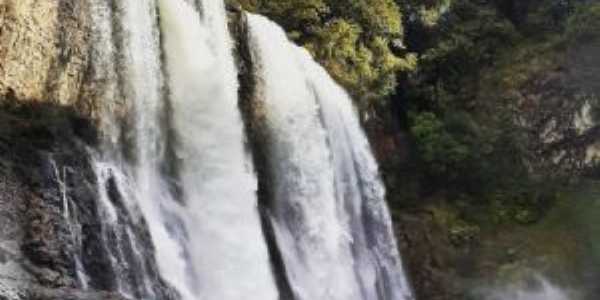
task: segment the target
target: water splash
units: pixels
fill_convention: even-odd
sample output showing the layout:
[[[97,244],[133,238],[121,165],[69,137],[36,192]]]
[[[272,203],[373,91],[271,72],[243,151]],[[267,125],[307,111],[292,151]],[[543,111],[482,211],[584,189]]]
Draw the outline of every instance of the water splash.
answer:
[[[489,300],[573,300],[573,298],[564,290],[552,284],[542,277],[536,277],[531,284],[525,287],[518,285],[490,290],[485,291],[480,293],[484,299]]]

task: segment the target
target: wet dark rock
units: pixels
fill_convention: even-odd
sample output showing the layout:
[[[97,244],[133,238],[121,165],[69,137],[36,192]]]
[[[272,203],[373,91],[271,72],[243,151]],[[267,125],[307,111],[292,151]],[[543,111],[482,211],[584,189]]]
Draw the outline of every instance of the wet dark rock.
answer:
[[[2,219],[3,234],[0,244],[8,244],[3,248],[2,263],[10,266],[8,274],[0,273],[0,282],[3,276],[15,278],[21,287],[25,279],[41,286],[56,287],[75,286],[74,267],[70,254],[73,247],[63,212],[63,202],[58,180],[66,180],[57,178],[54,167],[58,169],[69,168],[76,170],[66,188],[74,192],[94,195],[93,186],[93,175],[90,171],[86,146],[93,145],[94,140],[85,140],[73,131],[72,120],[77,115],[74,111],[54,107],[50,105],[25,105],[18,103],[11,103],[0,108],[0,134],[3,138],[0,143],[3,150],[0,154],[0,163],[2,167],[0,185],[4,191],[0,192],[0,211],[12,217]],[[82,205],[92,205],[91,201]]]
[[[9,288],[0,283],[0,300],[133,300],[114,293],[95,291],[85,291],[67,288],[57,288],[53,289],[40,286],[32,285],[25,287],[21,287],[19,292],[12,288]]]
[[[72,289],[53,289],[37,288],[39,289],[34,289],[28,294],[29,300],[131,300],[124,297],[114,293],[102,292],[86,292],[78,290]]]
[[[111,293],[117,289],[115,271],[111,266],[110,247],[104,244],[102,233],[104,229],[98,207],[98,186],[92,163],[93,148],[97,147],[98,140],[93,122],[73,109],[46,104],[27,104],[3,99],[0,103],[10,103],[0,107],[0,194],[0,299],[14,300],[123,299]],[[112,186],[112,196],[124,222],[132,226],[132,230],[145,246],[142,261],[152,275],[154,291],[161,299],[176,299],[175,295],[159,277],[152,246],[146,224],[135,224],[124,211],[124,204]],[[82,288],[81,278],[77,276],[75,257],[76,253],[81,253],[81,263],[89,280],[88,284],[91,290],[108,292],[86,293],[77,290]],[[137,255],[132,249],[122,249],[128,256]],[[133,275],[131,281],[141,285]],[[137,270],[131,268],[132,275]]]

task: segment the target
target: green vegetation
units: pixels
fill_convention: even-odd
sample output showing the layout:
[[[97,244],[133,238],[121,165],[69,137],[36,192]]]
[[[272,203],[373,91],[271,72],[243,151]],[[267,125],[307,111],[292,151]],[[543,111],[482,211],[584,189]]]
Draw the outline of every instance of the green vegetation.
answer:
[[[456,0],[440,20],[425,33],[426,44],[416,42],[407,46],[419,52],[419,63],[416,71],[409,73],[399,93],[393,100],[401,103],[405,120],[404,125],[411,134],[418,162],[410,173],[420,175],[421,188],[433,192],[442,190],[453,195],[467,194],[479,204],[491,205],[500,199],[510,204],[516,200],[529,203],[535,211],[543,211],[564,183],[585,168],[582,148],[577,148],[573,121],[585,102],[569,76],[569,49],[575,46],[568,39],[573,26],[580,23],[578,14],[583,10],[587,16],[592,10],[587,7],[574,10],[572,5],[563,1],[507,1],[483,2]],[[552,147],[548,135],[555,136],[560,146]],[[516,216],[516,221],[530,218],[528,212]],[[409,36],[409,41],[419,41],[419,37]],[[411,25],[420,29],[425,27],[422,23]],[[416,35],[423,36],[423,30],[415,30]],[[560,155],[564,155],[564,159],[556,159]]]
[[[513,121],[513,107],[503,95],[505,87],[498,86],[491,90],[481,90],[488,69],[497,69],[499,62],[522,38],[517,28],[510,20],[499,13],[494,5],[457,0],[453,2],[451,8],[432,30],[432,46],[421,50],[418,70],[409,76],[402,98],[395,100],[407,102],[407,124],[419,153],[421,164],[417,167],[416,174],[422,174],[421,181],[426,182],[437,182],[440,187],[454,189],[458,193],[474,193],[479,200],[501,186],[510,186],[514,184],[511,179],[526,180],[525,166],[521,165],[520,157],[525,156],[522,141],[525,137],[519,133]],[[498,83],[495,77],[492,82]]]
[[[429,194],[441,191],[457,196],[464,194],[480,203],[492,204],[500,198],[507,200],[531,195],[531,203],[537,203],[541,188],[548,199],[561,179],[581,171],[582,151],[569,148],[568,138],[576,139],[572,127],[572,119],[585,103],[583,96],[568,83],[568,51],[579,41],[589,42],[599,35],[600,4],[587,1],[546,0],[534,1],[499,0],[491,1],[451,0],[280,0],[238,0],[245,9],[267,15],[286,29],[291,39],[306,47],[355,98],[360,109],[370,116],[371,128],[391,132],[399,127],[401,131],[407,133],[410,155],[402,160],[394,152],[384,157],[384,174],[392,192],[392,202],[407,204],[406,199],[419,199],[423,193]],[[553,148],[546,145],[545,131],[565,139]],[[567,153],[559,163],[553,161],[562,151]]]
[[[566,34],[571,42],[576,43],[588,43],[597,40],[600,36],[597,31],[600,27],[600,4],[590,4],[588,5],[582,5],[578,6],[573,15],[569,19]]]
[[[308,49],[329,71],[332,76],[349,90],[363,107],[369,107],[394,92],[397,74],[414,69],[416,62],[415,57],[405,52],[402,46],[403,35],[402,14],[397,4],[392,0],[284,0],[280,1],[260,0],[239,1],[248,10],[257,11],[270,17],[283,26],[288,31],[291,38]]]
[[[392,202],[404,205],[426,194],[442,191],[456,196],[464,194],[480,203],[492,204],[500,198],[507,200],[531,195],[530,202],[536,205],[541,188],[548,199],[561,179],[580,171],[582,156],[581,151],[561,148],[546,149],[543,131],[549,130],[564,138],[573,137],[572,120],[559,115],[574,116],[586,101],[567,83],[568,49],[579,40],[589,41],[598,36],[600,5],[582,1],[546,0],[534,1],[408,0],[237,0],[245,9],[267,15],[283,26],[294,41],[306,47],[355,98],[360,109],[370,116],[371,128],[391,132],[399,127],[401,131],[407,133],[410,155],[402,160],[394,152],[383,158],[384,174],[392,192]],[[554,163],[552,158],[563,151],[568,153],[561,163]],[[550,91],[539,82],[555,80]],[[541,98],[546,101],[531,102],[533,98]]]
[[[594,262],[598,262],[598,240],[588,238],[598,230],[592,220],[598,209],[587,211],[593,183],[578,191],[586,176],[600,174],[600,166],[586,161],[586,149],[596,142],[600,126],[579,127],[582,108],[590,104],[593,121],[600,115],[600,58],[600,2],[580,0],[313,0],[239,0],[246,9],[264,14],[283,25],[292,40],[306,47],[354,97],[361,111],[380,161],[390,203],[397,219],[406,211],[425,212],[426,239],[435,253],[444,257],[446,264],[437,262],[445,273],[458,272],[452,264],[455,258],[457,265],[469,264],[468,276],[509,277],[523,268],[551,272],[577,273],[586,262],[576,259],[595,251]],[[424,259],[413,273],[417,281],[423,268],[423,282],[429,282],[431,274]],[[436,228],[443,228],[445,239],[436,234]],[[422,253],[416,253],[413,261],[420,261]],[[434,297],[425,292],[423,299]]]

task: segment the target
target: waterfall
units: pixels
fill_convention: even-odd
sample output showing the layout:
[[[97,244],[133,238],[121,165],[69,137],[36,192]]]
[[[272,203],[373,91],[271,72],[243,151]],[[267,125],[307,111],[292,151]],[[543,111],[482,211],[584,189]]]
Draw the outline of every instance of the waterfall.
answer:
[[[403,300],[411,298],[397,250],[376,164],[349,97],[305,51],[289,42],[281,28],[262,17],[250,15],[251,43],[258,81],[256,100],[264,102],[269,134],[269,164],[274,193],[267,221],[274,232],[276,245],[268,245],[263,232],[257,197],[258,181],[246,140],[244,124],[238,105],[238,77],[224,1],[151,0],[119,1],[97,0],[92,8],[94,24],[94,81],[103,82],[102,103],[104,146],[90,154],[97,183],[96,215],[99,220],[101,250],[111,275],[103,275],[110,283],[100,284],[83,253],[74,257],[81,288],[110,289],[132,299],[155,300],[234,300],[243,299],[270,300],[283,299],[277,287],[269,250],[275,249],[281,256],[286,279],[296,300]],[[76,212],[64,198],[65,218],[73,219]],[[58,185],[66,176],[56,169]]]
[[[131,192],[124,188],[132,186],[125,175],[121,173],[119,169],[110,164],[97,161],[94,165],[96,176],[98,180],[98,194],[99,198],[98,209],[102,226],[101,231],[102,244],[108,256],[111,267],[115,277],[115,287],[117,291],[126,296],[147,299],[154,299],[154,292],[149,274],[145,267],[146,263],[144,253],[139,251],[141,242],[138,237],[133,235],[131,228],[136,226],[139,219],[135,215],[132,204],[127,200],[132,199]],[[118,208],[114,203],[121,203],[125,207]]]
[[[378,167],[367,138],[360,126],[358,114],[354,109],[350,98],[344,90],[334,82],[325,70],[320,65],[316,64],[306,51],[300,51],[299,59],[304,66],[309,86],[313,91],[321,109],[322,120],[328,133],[328,140],[332,153],[335,171],[336,198],[344,216],[344,221],[348,222],[352,237],[352,246],[355,263],[355,271],[359,277],[364,297],[363,299],[410,299],[411,295],[407,280],[402,270],[402,264],[394,234],[392,220],[385,201],[385,189],[379,176]]]
[[[121,2],[123,36],[122,47],[124,67],[123,83],[126,96],[133,106],[134,116],[134,123],[131,127],[134,135],[134,151],[135,161],[131,167],[135,183],[133,195],[143,214],[155,244],[156,258],[162,277],[179,292],[184,299],[191,299],[187,255],[183,240],[184,232],[180,225],[181,219],[177,218],[177,211],[182,209],[170,191],[169,182],[161,173],[161,165],[166,158],[166,130],[163,122],[166,107],[163,90],[164,80],[161,62],[161,44],[158,20],[157,1],[153,0],[125,1]]]
[[[280,28],[260,17],[249,16],[249,24],[260,70],[266,112],[273,140],[270,153],[274,166],[273,170],[275,206],[273,213],[273,220],[279,246],[282,253],[295,296],[300,299],[360,299],[360,293],[352,267],[352,257],[349,232],[344,231],[334,193],[334,179],[333,166],[330,160],[331,153],[327,145],[326,133],[320,122],[317,107],[312,91],[307,87],[305,75],[294,55],[297,49],[285,39],[285,34]]]
[[[275,200],[272,209],[272,218],[278,243],[295,297],[299,299],[412,299],[402,268],[392,231],[390,216],[385,203],[383,187],[378,177],[377,167],[348,96],[311,58],[307,52],[289,42],[283,30],[263,17],[250,15],[249,20],[251,44],[260,83],[259,94],[264,104],[268,134],[270,138],[269,153]]]
[[[92,154],[94,169],[98,183],[98,216],[101,220],[102,242],[113,273],[116,289],[122,294],[141,299],[166,299],[157,288],[158,282],[164,278],[183,298],[189,294],[186,282],[188,277],[187,264],[179,237],[173,233],[179,220],[171,218],[168,212],[178,208],[169,191],[168,184],[160,174],[160,167],[165,155],[165,135],[161,120],[164,113],[163,79],[161,61],[161,49],[156,1],[150,0],[109,2],[105,0],[93,1],[92,16],[95,25],[94,58],[96,81],[105,82],[106,90],[102,96],[104,145],[100,155]],[[147,257],[149,246],[140,229],[148,226],[154,245],[155,257]],[[127,124],[118,125],[119,110],[131,111]],[[157,261],[162,279],[158,278],[157,270],[153,269],[152,259]],[[123,157],[122,152],[129,152],[134,157],[132,162]],[[126,146],[118,144],[123,140],[134,140]]]
[[[180,163],[179,176],[185,212],[181,217],[185,222],[188,233],[187,239],[194,279],[195,295],[200,299],[254,299],[261,300],[278,299],[278,294],[271,273],[267,248],[265,244],[258,212],[256,195],[257,183],[249,157],[246,152],[243,124],[238,107],[237,92],[238,86],[231,41],[228,32],[223,1],[201,1],[203,17],[189,4],[181,0],[160,0],[159,5],[169,81],[170,99],[173,112],[172,120],[177,142],[175,149],[177,159]]]

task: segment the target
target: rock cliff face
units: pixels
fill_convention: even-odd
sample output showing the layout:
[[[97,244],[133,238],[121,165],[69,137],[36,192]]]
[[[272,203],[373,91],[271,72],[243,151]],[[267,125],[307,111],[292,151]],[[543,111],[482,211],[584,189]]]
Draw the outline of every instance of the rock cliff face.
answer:
[[[0,226],[0,299],[99,299],[100,296],[76,291],[82,285],[77,282],[76,267],[72,254],[83,250],[90,258],[83,262],[99,279],[89,283],[100,289],[108,285],[111,280],[100,275],[109,276],[107,257],[103,255],[95,205],[96,185],[94,174],[90,165],[88,147],[95,144],[95,129],[88,120],[78,117],[75,111],[50,104],[35,104],[27,105],[13,103],[4,105],[0,111]],[[82,241],[77,243],[71,221],[75,217],[81,225],[78,231]]]
[[[114,184],[114,178],[109,178],[104,187],[98,180],[93,162],[94,150],[98,145],[96,125],[72,108],[59,106],[49,103],[24,104],[15,100],[3,99],[6,103],[0,106],[0,300],[55,300],[123,299],[115,293],[121,290],[121,283],[117,282],[117,276],[131,276],[131,282],[139,282],[137,265],[130,265],[128,269],[116,269],[112,254],[116,251],[113,239],[120,240],[124,237],[108,235],[99,204],[99,191],[104,188],[124,220],[132,217],[121,211],[124,205]],[[134,261],[133,257],[143,263],[154,293],[161,299],[177,299],[158,275],[152,246],[147,228],[142,224],[131,228],[133,234],[144,241],[145,248],[133,250],[130,245],[117,246],[124,259]],[[134,288],[131,296],[138,298]]]
[[[98,208],[98,184],[92,163],[93,149],[99,145],[97,128],[100,116],[101,96],[106,83],[102,76],[96,76],[93,43],[94,35],[90,13],[94,2],[87,0],[0,0],[0,300],[123,299],[114,292],[118,289],[109,255],[111,250],[103,245],[103,230]],[[158,277],[151,247],[142,250],[155,282],[154,289],[158,296],[167,293],[167,288]],[[147,229],[139,227],[134,232],[143,239],[149,238]],[[109,180],[105,188],[110,195],[114,194]],[[119,197],[111,197],[116,206],[121,205]],[[77,262],[73,253],[81,253],[82,260]],[[77,274],[82,267],[87,275]],[[128,253],[132,249],[120,249]]]
[[[87,19],[84,14],[85,1],[40,1],[2,0],[0,4],[0,103],[2,107],[0,121],[0,247],[0,299],[34,298],[34,293],[42,294],[42,286],[54,287],[73,286],[73,269],[65,258],[69,245],[63,242],[65,235],[64,223],[59,220],[62,216],[60,193],[56,188],[56,177],[51,164],[64,159],[70,160],[70,171],[87,156],[82,156],[83,144],[54,140],[55,134],[62,132],[61,136],[68,138],[70,125],[62,129],[63,124],[51,124],[52,115],[59,114],[58,110],[51,112],[48,108],[61,105],[81,108],[81,112],[92,113],[88,106],[85,110],[81,98],[89,55],[86,40],[89,35]],[[91,196],[89,178],[79,178],[74,183],[80,194]]]
[[[94,98],[90,93],[94,84],[87,80],[91,71],[91,47],[89,41],[91,37],[91,28],[88,5],[88,1],[73,1],[69,0],[49,1],[23,0],[2,0],[0,6],[0,97],[10,97],[29,102],[43,102],[76,107],[78,111],[89,115],[94,112]]]

